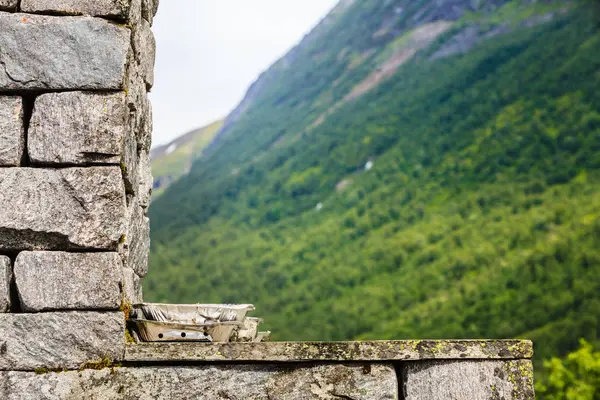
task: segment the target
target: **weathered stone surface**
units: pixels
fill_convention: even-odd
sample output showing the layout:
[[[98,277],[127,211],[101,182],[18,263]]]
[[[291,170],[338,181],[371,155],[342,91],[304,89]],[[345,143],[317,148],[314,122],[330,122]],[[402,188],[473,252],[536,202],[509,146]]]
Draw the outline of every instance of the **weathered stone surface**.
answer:
[[[22,309],[27,312],[58,310],[118,310],[122,300],[121,287],[123,279],[122,274],[122,263],[118,253],[77,253],[55,252],[22,252],[17,257],[14,268],[15,281]]]
[[[147,99],[146,105],[145,112],[142,122],[142,126],[139,138],[138,139],[138,150],[143,151],[149,153],[152,145],[153,121],[153,113],[151,101]]]
[[[140,277],[136,274],[134,270],[130,268],[123,268],[123,274],[124,278],[123,285],[123,292],[125,301],[130,304],[135,304],[143,302],[143,295],[141,281]]]
[[[37,368],[44,368],[55,369],[60,368],[77,369],[89,362],[96,362],[106,358],[117,361],[122,360],[125,341],[124,326],[124,315],[120,312],[54,312],[34,314],[0,314],[0,370],[32,371]]]
[[[98,18],[86,17],[60,17],[0,12],[0,66],[0,91],[34,89],[38,90],[91,89],[122,89],[124,81],[125,70],[130,44],[131,30]]]
[[[128,16],[130,0],[21,0],[20,11],[31,13],[46,13],[50,12],[71,15],[87,15],[111,18],[123,20]]]
[[[121,166],[123,174],[123,177],[127,193],[132,195],[136,194],[139,187],[139,183],[140,177],[138,169],[139,169],[139,159],[137,147],[137,141],[132,129],[131,128],[131,119],[130,122],[129,132],[125,137],[123,155]]]
[[[324,365],[309,367],[284,368],[273,366],[242,366],[216,367],[212,366],[192,367],[128,368],[107,369],[99,371],[88,370],[80,372],[50,373],[40,375],[23,372],[10,372],[5,375],[7,400],[20,400],[31,399],[35,396],[35,400],[84,399],[94,400],[111,399],[143,400],[148,399],[202,399],[303,400],[325,399],[394,400],[398,398],[396,374],[393,367],[388,365],[366,364],[353,366],[339,365]]]
[[[120,167],[92,167],[90,168],[72,168],[55,170],[24,168],[0,168],[0,238],[0,250],[70,250],[79,249],[116,250],[120,239],[125,230],[126,202]]]
[[[125,93],[100,94],[85,92],[46,93],[36,99],[28,135],[28,151],[31,162],[35,164],[61,164],[65,165],[80,164],[114,164],[119,165],[123,156],[125,136],[127,135],[129,110]]]
[[[0,313],[5,313],[10,311],[11,303],[10,289],[10,285],[12,280],[12,269],[11,262],[10,258],[4,256],[0,256]]]
[[[128,103],[131,110],[130,119],[130,129],[135,132],[137,143],[138,141],[138,150],[144,150],[149,151],[151,139],[150,136],[152,127],[148,120],[151,116],[150,103],[148,99],[146,84],[140,67],[135,60],[131,56],[131,61],[129,69],[127,83]]]
[[[533,368],[530,360],[514,360],[512,361],[459,361],[408,363],[403,365],[402,369],[404,397],[407,400],[438,400],[457,399],[480,400],[498,399],[531,400],[535,399],[533,384]]]
[[[129,24],[133,26],[139,24],[140,21],[142,17],[142,8],[143,6],[142,1],[144,0],[130,0],[130,8],[128,20]]]
[[[23,120],[23,105],[21,97],[4,96],[0,96],[0,166],[19,166],[23,157],[25,142],[25,134]]]
[[[16,9],[18,2],[18,0],[0,0],[0,11],[11,11]]]
[[[426,340],[422,341],[375,341],[353,342],[275,342],[253,343],[231,343],[210,345],[190,343],[162,343],[127,346],[126,359],[133,362],[197,361],[224,362],[303,362],[326,361],[394,361],[440,359],[481,359],[485,360],[500,359],[516,359],[531,358],[533,354],[532,341],[516,340],[445,340],[439,341]]]
[[[152,87],[154,83],[154,68],[156,53],[156,42],[150,26],[150,23],[144,19],[141,19],[139,24],[133,28],[133,42],[134,57],[139,66],[140,72],[148,89]]]
[[[156,15],[158,8],[159,4],[159,0],[143,0],[142,5],[142,14],[143,18],[151,24],[152,24],[154,16]]]
[[[153,187],[153,178],[151,170],[151,166],[149,154],[145,150],[140,153],[139,168],[138,172],[140,176],[139,189],[138,200],[139,198],[139,204],[142,208],[146,209],[149,207],[151,199]]]
[[[148,272],[148,259],[150,244],[150,220],[144,215],[144,211],[136,197],[132,197],[129,203],[127,219],[127,230],[120,251],[123,256],[125,266],[134,270],[136,274],[142,277],[146,276]]]

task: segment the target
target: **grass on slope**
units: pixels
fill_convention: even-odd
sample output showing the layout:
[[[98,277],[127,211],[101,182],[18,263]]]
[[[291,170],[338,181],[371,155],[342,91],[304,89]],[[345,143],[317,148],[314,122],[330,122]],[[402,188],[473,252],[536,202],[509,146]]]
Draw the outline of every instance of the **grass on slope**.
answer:
[[[277,339],[427,338],[446,337],[530,337],[537,340],[537,357],[543,358],[575,349],[581,336],[595,342],[600,336],[600,187],[600,52],[600,25],[597,7],[586,6],[532,29],[519,28],[481,43],[466,54],[431,62],[429,57],[457,32],[450,32],[403,67],[389,81],[332,114],[322,124],[291,143],[248,163],[251,152],[272,141],[271,132],[301,132],[317,116],[283,118],[272,105],[259,103],[230,135],[231,154],[225,144],[212,157],[195,165],[189,177],[178,184],[151,210],[154,224],[151,272],[145,283],[148,298],[158,301],[254,302]],[[283,100],[297,87],[284,79],[272,92]],[[338,193],[335,186],[351,177],[353,185]],[[233,177],[230,172],[242,158],[241,172]],[[362,171],[367,160],[376,162],[372,171]],[[244,154],[235,152],[235,146],[245,146]]]
[[[193,162],[200,157],[204,148],[210,144],[223,125],[223,121],[218,121],[207,126],[191,132],[176,139],[170,143],[152,150],[151,159],[153,173],[155,180],[159,179],[163,179],[168,183],[176,180],[190,169]],[[155,198],[165,191],[167,184],[154,191],[153,196]]]

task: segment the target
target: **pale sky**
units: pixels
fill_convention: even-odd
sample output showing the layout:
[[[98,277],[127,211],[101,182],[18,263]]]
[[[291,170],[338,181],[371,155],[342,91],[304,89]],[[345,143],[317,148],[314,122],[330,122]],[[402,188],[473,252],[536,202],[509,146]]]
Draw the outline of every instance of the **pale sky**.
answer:
[[[153,28],[157,43],[157,53],[155,85],[150,96],[153,103],[154,119],[153,145],[166,143],[190,130],[203,126],[225,116],[239,103],[250,84],[265,70],[292,47],[334,7],[338,0],[162,0]]]

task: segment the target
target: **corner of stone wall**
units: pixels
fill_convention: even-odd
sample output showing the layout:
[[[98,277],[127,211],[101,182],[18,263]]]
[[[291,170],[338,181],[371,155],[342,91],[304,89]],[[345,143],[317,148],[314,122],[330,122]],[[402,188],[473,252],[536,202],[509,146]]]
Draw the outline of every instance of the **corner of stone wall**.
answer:
[[[147,215],[152,186],[149,158],[152,130],[151,106],[147,94],[154,83],[155,40],[150,28],[159,0],[0,0],[0,371],[73,370],[95,363],[117,363],[123,359],[125,344],[125,310],[131,303],[142,302],[141,281],[148,271],[149,223]]]

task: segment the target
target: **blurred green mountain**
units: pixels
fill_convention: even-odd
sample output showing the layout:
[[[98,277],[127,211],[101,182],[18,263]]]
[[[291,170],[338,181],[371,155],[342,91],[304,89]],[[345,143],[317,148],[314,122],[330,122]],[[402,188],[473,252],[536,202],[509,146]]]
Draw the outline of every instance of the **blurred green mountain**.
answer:
[[[169,185],[183,175],[188,173],[194,161],[201,157],[203,151],[212,141],[223,125],[223,121],[218,121],[205,127],[191,131],[179,137],[167,144],[152,149],[150,155],[152,169],[155,183],[154,185],[153,198],[159,197]]]
[[[600,9],[595,1],[411,0],[343,0],[302,42],[261,76],[187,175],[174,182],[151,206],[152,246],[150,274],[144,285],[148,300],[176,302],[254,302],[277,339],[310,340],[433,338],[534,338],[538,360],[577,349],[580,337],[596,343],[600,327],[600,23]]]

